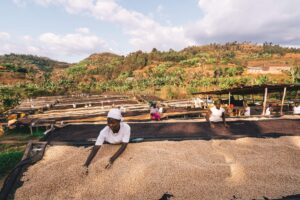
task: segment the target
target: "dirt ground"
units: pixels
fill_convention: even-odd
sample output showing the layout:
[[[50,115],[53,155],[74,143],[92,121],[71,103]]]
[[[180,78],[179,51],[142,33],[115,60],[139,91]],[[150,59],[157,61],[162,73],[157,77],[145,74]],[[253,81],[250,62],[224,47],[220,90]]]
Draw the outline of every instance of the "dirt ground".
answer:
[[[16,191],[15,199],[29,200],[50,199],[96,199],[155,200],[159,199],[167,192],[175,196],[170,200],[203,199],[228,199],[264,199],[263,197],[274,199],[289,195],[300,194],[300,136],[287,136],[285,137],[264,139],[252,138],[243,138],[235,140],[213,140],[205,141],[201,140],[176,142],[166,141],[129,144],[126,150],[110,169],[105,169],[108,160],[119,147],[118,145],[104,145],[93,161],[89,168],[89,174],[85,175],[82,165],[89,153],[91,148],[64,146],[49,146],[42,161],[30,167],[22,178],[25,184]]]

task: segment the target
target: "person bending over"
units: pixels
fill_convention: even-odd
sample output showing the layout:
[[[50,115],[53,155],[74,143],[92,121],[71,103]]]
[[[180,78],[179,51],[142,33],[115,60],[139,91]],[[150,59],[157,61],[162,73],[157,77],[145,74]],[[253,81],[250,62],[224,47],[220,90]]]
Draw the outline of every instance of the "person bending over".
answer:
[[[224,108],[221,107],[221,105],[220,101],[215,101],[213,107],[209,109],[206,115],[206,119],[209,123],[212,129],[213,128],[216,126],[211,122],[218,122],[223,121],[224,126],[227,128],[229,126],[226,123],[225,116],[225,112]]]
[[[107,126],[106,126],[101,130],[93,148],[86,161],[84,165],[86,167],[88,167],[92,160],[95,156],[101,147],[101,145],[105,142],[107,142],[111,144],[122,144],[118,151],[110,158],[108,163],[105,168],[107,169],[111,167],[114,162],[124,151],[129,143],[131,131],[130,127],[127,123],[123,122],[122,123],[122,118],[121,111],[118,109],[112,109],[108,112],[107,119]]]

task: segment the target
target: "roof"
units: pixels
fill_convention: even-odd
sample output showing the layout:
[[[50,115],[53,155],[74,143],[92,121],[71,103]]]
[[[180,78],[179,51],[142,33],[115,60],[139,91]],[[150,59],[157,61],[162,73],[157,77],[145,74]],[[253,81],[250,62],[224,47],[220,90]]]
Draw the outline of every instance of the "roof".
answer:
[[[245,86],[220,90],[213,91],[199,92],[192,93],[193,95],[200,94],[228,94],[229,92],[232,94],[258,94],[263,93],[265,92],[265,88],[268,88],[268,92],[281,92],[286,87],[288,91],[292,91],[291,90],[295,91],[300,90],[300,84],[281,84],[279,85],[261,85],[249,86]]]

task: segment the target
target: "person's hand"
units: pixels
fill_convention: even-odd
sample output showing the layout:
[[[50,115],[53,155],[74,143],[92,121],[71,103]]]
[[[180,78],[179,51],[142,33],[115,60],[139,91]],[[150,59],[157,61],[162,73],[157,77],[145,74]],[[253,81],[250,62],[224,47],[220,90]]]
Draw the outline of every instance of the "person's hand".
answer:
[[[210,124],[211,129],[212,128],[215,128],[215,125],[214,124]]]
[[[108,163],[105,168],[106,169],[112,168],[111,167],[113,163],[114,162],[110,159]]]

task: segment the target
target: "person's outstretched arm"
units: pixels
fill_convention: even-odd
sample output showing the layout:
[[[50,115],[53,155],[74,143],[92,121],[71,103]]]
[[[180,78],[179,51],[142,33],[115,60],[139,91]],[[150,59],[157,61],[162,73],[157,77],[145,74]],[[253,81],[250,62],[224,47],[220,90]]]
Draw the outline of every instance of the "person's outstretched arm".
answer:
[[[225,119],[225,112],[222,113],[222,118],[224,126],[227,128],[228,126]]]
[[[111,166],[114,162],[125,150],[128,144],[129,143],[122,143],[121,147],[120,147],[116,153],[110,158],[109,162],[105,168],[107,168],[107,169],[111,167]]]
[[[101,147],[101,145],[94,145],[92,150],[89,155],[84,165],[84,166],[88,167],[92,160],[95,156]]]
[[[210,126],[213,128],[214,126],[211,122],[209,118],[210,118],[211,114],[212,113],[210,109],[208,109],[208,111],[205,116],[206,119]]]

